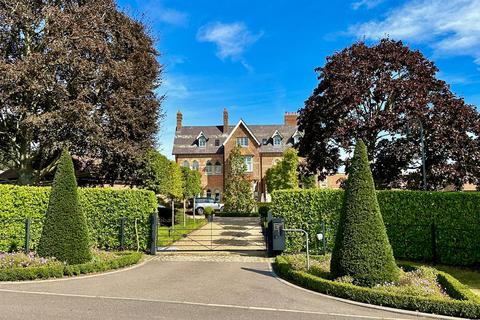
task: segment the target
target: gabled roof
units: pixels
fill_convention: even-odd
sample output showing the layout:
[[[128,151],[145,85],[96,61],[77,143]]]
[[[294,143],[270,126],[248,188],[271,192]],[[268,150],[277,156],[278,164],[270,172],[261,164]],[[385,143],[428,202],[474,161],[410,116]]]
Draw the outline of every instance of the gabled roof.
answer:
[[[240,125],[243,125],[247,131],[252,137],[258,145],[262,145],[250,129],[245,123],[243,120],[244,119],[241,119],[230,133],[227,137],[223,143],[224,146],[230,138],[237,129],[238,129]]]
[[[282,139],[283,139],[283,136],[278,132],[280,131],[276,130],[275,131],[270,138],[275,138],[273,137],[278,136]]]
[[[207,136],[203,133],[205,132],[201,131],[196,138],[196,140],[197,140],[202,137],[205,137],[203,138],[207,139]]]
[[[293,137],[298,136],[303,137],[303,132],[302,132],[297,129],[296,130],[292,136]]]

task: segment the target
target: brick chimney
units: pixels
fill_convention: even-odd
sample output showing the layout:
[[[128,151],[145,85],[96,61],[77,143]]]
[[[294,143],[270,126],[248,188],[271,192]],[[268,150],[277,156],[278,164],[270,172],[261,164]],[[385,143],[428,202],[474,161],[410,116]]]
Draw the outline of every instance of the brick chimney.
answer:
[[[227,108],[224,108],[223,115],[223,133],[227,133],[228,131],[228,112]]]
[[[183,116],[181,112],[179,111],[177,112],[176,121],[176,130],[178,130],[182,128],[182,124]]]
[[[284,124],[288,126],[297,126],[297,113],[295,112],[285,112],[284,119]]]

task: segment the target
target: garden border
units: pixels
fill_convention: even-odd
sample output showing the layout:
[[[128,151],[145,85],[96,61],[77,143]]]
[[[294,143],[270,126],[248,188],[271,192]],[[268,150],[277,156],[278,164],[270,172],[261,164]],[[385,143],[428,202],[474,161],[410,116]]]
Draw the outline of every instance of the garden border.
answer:
[[[113,260],[104,262],[88,262],[83,264],[71,265],[62,265],[20,268],[8,269],[0,270],[0,284],[13,283],[18,283],[37,282],[43,280],[47,281],[58,280],[63,280],[79,278],[83,275],[95,274],[102,275],[107,271],[122,269],[133,265],[134,267],[143,258],[143,254],[140,252],[123,252]]]
[[[367,307],[408,314],[417,315],[421,314],[427,316],[438,318],[449,318],[456,317],[480,319],[480,304],[473,301],[448,301],[400,295],[398,294],[373,292],[367,288],[359,288],[355,286],[343,283],[338,283],[300,271],[292,270],[290,265],[285,258],[278,256],[272,264],[273,268],[272,273],[281,279],[293,285],[298,286],[302,289],[354,304],[358,304]],[[457,283],[450,283],[455,287]],[[457,294],[461,290],[456,290]],[[375,304],[372,302],[380,302]],[[439,274],[444,272],[439,271]]]

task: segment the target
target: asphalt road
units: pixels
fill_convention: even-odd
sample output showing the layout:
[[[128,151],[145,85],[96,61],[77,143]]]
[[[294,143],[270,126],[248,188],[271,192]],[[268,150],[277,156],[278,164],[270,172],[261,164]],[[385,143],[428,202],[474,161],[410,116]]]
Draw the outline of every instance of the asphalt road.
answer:
[[[275,278],[271,273],[267,261],[242,259],[246,261],[226,262],[216,256],[200,260],[184,257],[179,261],[163,261],[166,259],[156,258],[138,267],[107,274],[62,280],[40,281],[25,283],[0,283],[0,319],[146,319],[309,319],[412,319],[417,317],[368,308],[338,301],[289,286]]]

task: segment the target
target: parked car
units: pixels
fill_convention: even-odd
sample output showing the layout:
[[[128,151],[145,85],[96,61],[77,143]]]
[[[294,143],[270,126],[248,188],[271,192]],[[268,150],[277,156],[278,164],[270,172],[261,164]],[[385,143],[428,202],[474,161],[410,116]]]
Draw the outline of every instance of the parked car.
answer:
[[[199,214],[203,214],[206,207],[210,207],[215,211],[222,211],[224,206],[224,204],[219,202],[212,198],[196,198],[195,201],[195,209],[194,207],[195,212]]]

